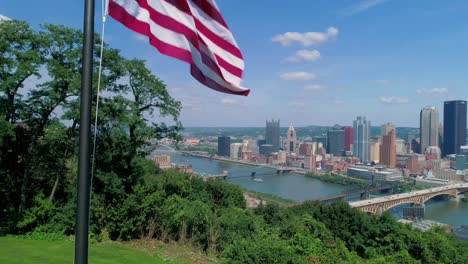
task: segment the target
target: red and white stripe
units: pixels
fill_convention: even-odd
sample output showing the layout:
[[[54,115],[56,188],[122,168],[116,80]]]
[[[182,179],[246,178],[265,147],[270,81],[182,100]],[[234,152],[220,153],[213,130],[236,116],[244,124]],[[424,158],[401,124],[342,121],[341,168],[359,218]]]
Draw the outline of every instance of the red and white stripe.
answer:
[[[241,87],[241,80],[244,68],[244,59],[233,36],[221,15],[214,0],[109,0],[109,15],[123,24],[128,28],[149,38],[150,44],[163,54],[185,61],[191,65],[191,75],[203,84],[215,90],[229,94],[248,95],[251,90]]]

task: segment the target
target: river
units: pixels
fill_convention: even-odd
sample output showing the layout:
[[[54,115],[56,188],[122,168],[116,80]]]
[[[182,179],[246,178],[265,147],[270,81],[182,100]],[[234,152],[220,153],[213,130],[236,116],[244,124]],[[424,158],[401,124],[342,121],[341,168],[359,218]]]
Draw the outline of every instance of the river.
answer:
[[[163,153],[172,156],[172,162],[181,165],[192,165],[193,171],[197,173],[216,174],[221,174],[226,170],[228,173],[227,181],[241,186],[247,189],[298,201],[311,200],[317,199],[338,194],[350,187],[336,184],[323,182],[317,179],[306,177],[302,175],[292,174],[282,174],[278,175],[274,169],[261,167],[241,165],[233,163],[190,156],[182,155],[178,153]],[[468,225],[468,203],[463,203],[454,199],[446,200],[433,199],[433,200],[426,202],[425,218],[455,226]],[[256,182],[251,179],[251,172],[256,172],[256,177],[261,178],[264,182]],[[401,217],[402,206],[391,212],[397,217]]]

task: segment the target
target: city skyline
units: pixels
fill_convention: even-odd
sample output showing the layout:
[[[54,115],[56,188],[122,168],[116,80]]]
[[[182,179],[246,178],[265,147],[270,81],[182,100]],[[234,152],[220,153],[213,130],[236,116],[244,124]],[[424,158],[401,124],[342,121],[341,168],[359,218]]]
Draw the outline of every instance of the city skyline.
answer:
[[[146,65],[167,84],[170,94],[182,102],[183,107],[180,119],[185,126],[261,126],[261,121],[273,116],[294,123],[297,128],[312,124],[319,125],[348,124],[355,116],[365,115],[376,124],[390,122],[400,127],[419,127],[418,111],[426,105],[432,105],[443,110],[443,101],[468,98],[468,82],[465,77],[468,66],[468,53],[464,49],[468,44],[468,23],[464,15],[468,12],[468,2],[460,0],[447,2],[439,1],[379,1],[374,5],[366,5],[366,1],[329,1],[315,2],[300,0],[293,5],[283,1],[256,2],[249,3],[249,12],[245,12],[243,5],[235,1],[220,1],[218,5],[244,54],[246,67],[243,85],[252,89],[248,97],[230,96],[214,92],[201,86],[186,73],[187,65],[159,55],[146,41],[109,18],[106,26],[106,41],[111,47],[121,49],[125,56],[147,60]],[[20,3],[15,1],[7,1],[1,4],[0,15],[29,22],[37,30],[42,23],[60,24],[82,29],[82,15],[80,2],[47,1],[31,2],[28,9],[21,8]],[[284,9],[293,14],[281,23],[276,23]],[[96,32],[100,29],[100,5],[96,5]],[[259,16],[263,23],[271,26],[267,28],[257,23]],[[399,17],[399,23],[393,23],[391,17]],[[318,37],[308,38],[306,32]],[[34,83],[35,79],[28,79],[27,83]],[[48,10],[43,6],[55,6]],[[239,12],[244,12],[241,20]],[[313,23],[308,19],[313,16]]]

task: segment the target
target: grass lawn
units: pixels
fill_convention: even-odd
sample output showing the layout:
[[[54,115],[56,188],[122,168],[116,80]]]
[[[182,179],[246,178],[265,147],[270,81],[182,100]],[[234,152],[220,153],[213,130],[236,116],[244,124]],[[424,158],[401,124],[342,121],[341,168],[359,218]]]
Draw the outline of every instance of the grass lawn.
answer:
[[[52,264],[73,263],[74,246],[74,242],[65,240],[55,241],[34,240],[26,239],[19,237],[8,236],[6,237],[0,237],[0,263],[4,264],[15,263],[33,264],[43,263]],[[89,264],[107,264],[120,263],[131,264],[133,263],[138,264],[153,263],[151,264],[164,263],[183,263],[173,261],[165,260],[159,256],[148,252],[115,242],[108,242],[104,243],[98,243],[90,244],[89,251]]]

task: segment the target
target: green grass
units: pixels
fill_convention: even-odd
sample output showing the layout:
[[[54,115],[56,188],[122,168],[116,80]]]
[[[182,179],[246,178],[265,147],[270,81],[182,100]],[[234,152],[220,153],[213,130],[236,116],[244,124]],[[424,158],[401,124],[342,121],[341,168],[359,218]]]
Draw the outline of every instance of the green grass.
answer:
[[[74,242],[69,240],[49,241],[25,239],[20,237],[9,236],[5,237],[0,237],[0,263],[5,264],[13,263],[24,264],[30,264],[45,263],[52,264],[73,263],[74,246]],[[159,256],[148,253],[148,252],[115,242],[106,242],[104,243],[94,243],[89,245],[89,263],[94,264],[109,264],[113,263],[138,264],[153,263],[151,264],[166,263],[181,263],[179,262],[169,261],[165,260]]]

